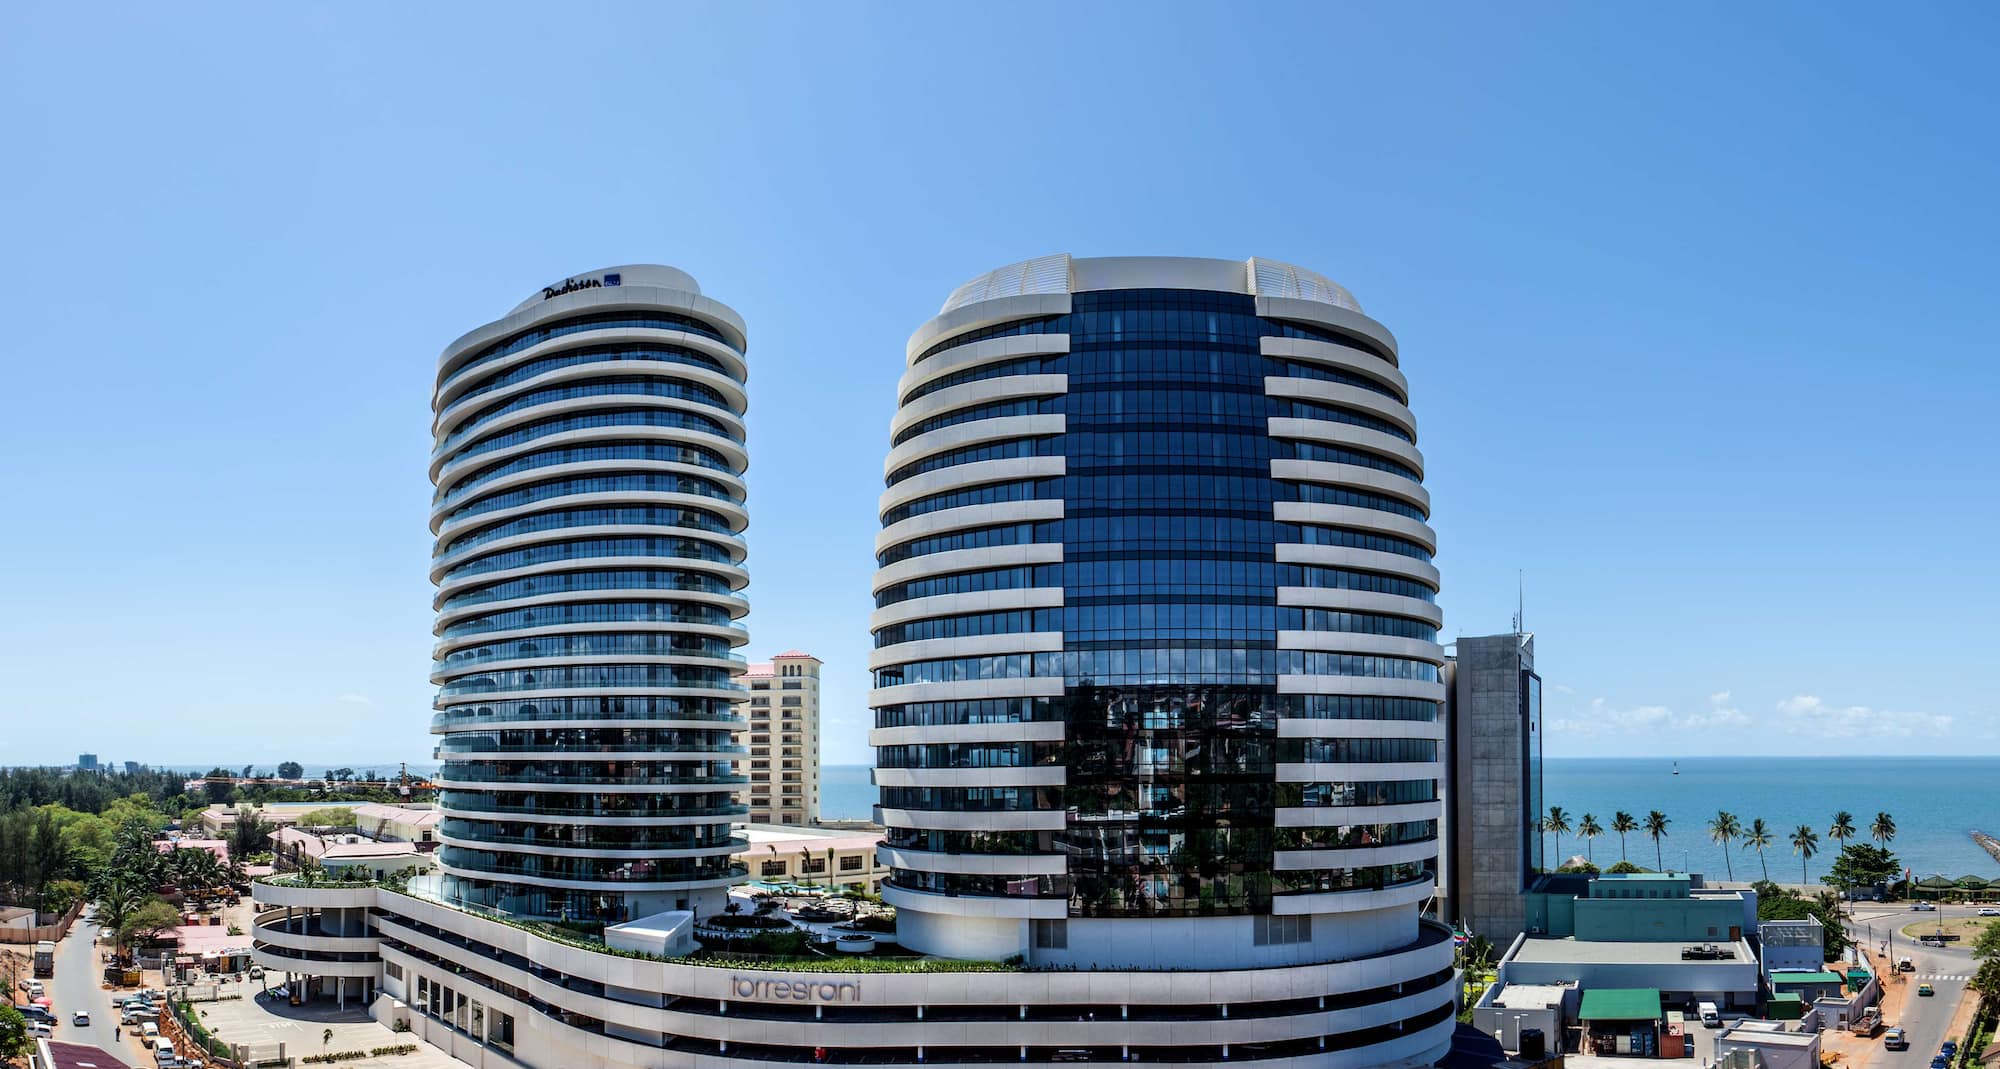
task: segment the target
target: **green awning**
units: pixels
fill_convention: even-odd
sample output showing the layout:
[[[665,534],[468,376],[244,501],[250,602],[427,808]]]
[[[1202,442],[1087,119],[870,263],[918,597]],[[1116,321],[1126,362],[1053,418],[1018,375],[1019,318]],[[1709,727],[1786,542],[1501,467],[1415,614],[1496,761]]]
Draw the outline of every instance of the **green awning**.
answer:
[[[1796,993],[1780,993],[1771,995],[1769,1001],[1772,1003],[1787,1003],[1802,1004],[1803,1000],[1802,996]]]
[[[1583,1021],[1602,1020],[1612,1021],[1659,1020],[1662,1016],[1659,989],[1587,989],[1583,995],[1579,1016]]]
[[[1774,988],[1781,985],[1840,985],[1846,983],[1846,977],[1836,973],[1823,971],[1815,972],[1781,970],[1770,973],[1770,983]]]

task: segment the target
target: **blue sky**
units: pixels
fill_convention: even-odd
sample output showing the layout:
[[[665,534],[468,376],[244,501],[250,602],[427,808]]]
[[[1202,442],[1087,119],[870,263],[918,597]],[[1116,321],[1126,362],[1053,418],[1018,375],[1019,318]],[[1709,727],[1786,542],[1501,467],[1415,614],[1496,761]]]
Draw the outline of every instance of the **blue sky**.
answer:
[[[0,446],[7,505],[2,762],[68,761],[79,751],[163,762],[429,759],[428,388],[438,349],[554,278],[600,265],[654,260],[685,268],[751,324],[753,655],[799,646],[828,661],[828,760],[866,761],[865,650],[874,507],[904,340],[958,283],[991,267],[1045,253],[1268,256],[1324,271],[1399,334],[1429,463],[1449,634],[1504,631],[1524,573],[1557,754],[1720,752],[1753,738],[1776,753],[2000,752],[1987,660],[2000,638],[1995,516],[1998,301],[1991,7],[1367,5],[432,5],[77,8],[18,4],[0,16],[0,90],[12,101],[0,174],[0,349],[9,377]]]

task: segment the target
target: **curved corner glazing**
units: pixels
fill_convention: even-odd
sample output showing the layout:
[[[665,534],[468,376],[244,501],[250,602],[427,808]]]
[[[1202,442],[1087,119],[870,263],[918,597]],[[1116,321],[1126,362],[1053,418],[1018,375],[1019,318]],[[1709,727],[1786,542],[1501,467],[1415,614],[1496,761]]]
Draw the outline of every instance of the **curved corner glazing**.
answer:
[[[742,319],[673,268],[636,264],[564,279],[445,349],[433,400],[432,511],[436,624],[434,733],[440,737],[440,863],[446,896],[465,904],[536,917],[612,923],[668,909],[715,906],[736,877],[731,820],[740,816],[733,705],[741,696],[744,595],[746,340]]]

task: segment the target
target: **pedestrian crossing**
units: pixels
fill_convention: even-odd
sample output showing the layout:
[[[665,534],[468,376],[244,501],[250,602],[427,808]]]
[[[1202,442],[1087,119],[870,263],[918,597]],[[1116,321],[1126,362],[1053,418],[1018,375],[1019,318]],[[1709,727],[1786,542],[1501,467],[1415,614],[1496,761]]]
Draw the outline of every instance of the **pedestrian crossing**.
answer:
[[[1942,974],[1922,973],[1916,975],[1917,980],[1930,981],[1967,981],[1972,978],[1972,974]]]

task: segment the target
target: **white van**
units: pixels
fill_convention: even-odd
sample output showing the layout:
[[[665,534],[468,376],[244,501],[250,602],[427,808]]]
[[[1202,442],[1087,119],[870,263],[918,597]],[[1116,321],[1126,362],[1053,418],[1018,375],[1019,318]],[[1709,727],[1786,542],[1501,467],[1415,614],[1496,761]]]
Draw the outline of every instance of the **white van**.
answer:
[[[153,1041],[154,1052],[158,1065],[163,1069],[174,1069],[178,1062],[173,1044],[165,1038],[159,1038]]]
[[[1721,1021],[1718,1008],[1713,1002],[1699,1002],[1698,1007],[1698,1015],[1703,1026],[1709,1028],[1717,1028],[1721,1026]]]
[[[150,1043],[159,1037],[159,1030],[156,1021],[148,1020],[143,1023],[141,1027],[141,1033],[143,1038]]]

